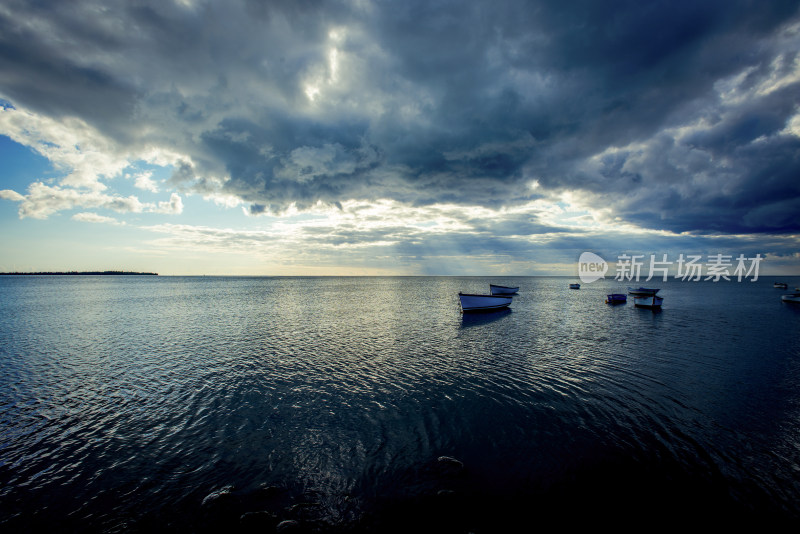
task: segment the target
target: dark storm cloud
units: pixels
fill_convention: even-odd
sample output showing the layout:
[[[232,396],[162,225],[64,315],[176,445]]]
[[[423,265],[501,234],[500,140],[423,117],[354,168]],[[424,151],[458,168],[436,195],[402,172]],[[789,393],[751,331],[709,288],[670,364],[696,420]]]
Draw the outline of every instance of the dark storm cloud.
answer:
[[[171,179],[176,188],[235,196],[250,204],[253,214],[353,199],[391,198],[413,206],[448,202],[497,208],[568,190],[585,193],[587,201],[613,210],[613,215],[649,228],[704,232],[798,232],[798,134],[784,130],[799,110],[797,2],[565,2],[561,1],[439,2],[105,2],[35,3],[10,0],[0,12],[0,97],[44,114],[79,117],[127,145],[162,146],[185,157]],[[516,232],[536,233],[541,228],[522,221]],[[513,236],[515,221],[494,230]]]
[[[131,114],[137,96],[125,81],[97,66],[83,64],[72,55],[73,50],[46,33],[51,24],[65,24],[71,27],[70,32],[76,39],[87,42],[98,48],[121,51],[121,43],[112,35],[92,27],[90,20],[81,20],[81,10],[68,7],[66,3],[45,3],[41,5],[17,6],[13,1],[6,4],[6,10],[0,11],[0,71],[2,75],[0,90],[14,102],[23,103],[43,112],[56,116],[75,115],[110,126],[115,117]],[[41,18],[42,24],[28,24]]]
[[[794,83],[757,101],[723,111],[711,127],[703,127],[679,140],[664,132],[650,139],[645,147],[622,150],[604,157],[584,183],[598,194],[605,193],[606,202],[615,207],[616,214],[644,226],[677,231],[744,233],[757,232],[795,233],[800,226],[800,136],[784,133],[788,117],[797,112],[799,86]],[[715,108],[709,106],[707,113]]]

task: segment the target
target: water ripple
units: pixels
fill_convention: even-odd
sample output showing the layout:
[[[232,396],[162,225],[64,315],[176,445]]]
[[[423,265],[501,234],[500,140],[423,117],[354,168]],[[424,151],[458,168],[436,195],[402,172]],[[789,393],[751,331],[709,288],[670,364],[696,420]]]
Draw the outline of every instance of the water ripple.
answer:
[[[149,530],[154,525],[176,530],[203,530],[212,497],[234,494],[238,513],[264,511],[321,525],[354,527],[379,512],[404,501],[418,511],[443,491],[459,490],[463,514],[510,512],[500,497],[524,496],[542,504],[539,514],[591,503],[587,494],[630,497],[649,490],[666,499],[664,509],[705,493],[723,508],[798,515],[796,469],[800,462],[800,357],[796,343],[800,323],[792,310],[755,298],[767,285],[667,284],[663,313],[602,303],[611,282],[570,292],[561,278],[523,278],[510,311],[476,316],[459,314],[457,291],[481,291],[485,280],[469,278],[116,278],[0,279],[0,298],[6,312],[0,319],[0,523],[10,527],[60,525],[65,530]],[[436,458],[456,456],[467,468],[462,477],[448,476]],[[280,497],[261,498],[265,488],[278,488]],[[737,299],[740,307],[722,306],[726,299]],[[686,493],[680,502],[666,492]]]

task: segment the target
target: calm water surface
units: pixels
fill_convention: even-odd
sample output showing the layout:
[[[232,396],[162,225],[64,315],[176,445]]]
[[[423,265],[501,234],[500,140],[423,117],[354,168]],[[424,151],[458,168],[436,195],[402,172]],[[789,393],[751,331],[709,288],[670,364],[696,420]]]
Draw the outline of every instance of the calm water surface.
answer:
[[[111,532],[273,530],[279,521],[295,520],[304,531],[377,532],[506,532],[517,522],[539,529],[549,521],[639,529],[656,525],[780,520],[798,523],[800,511],[800,306],[782,303],[770,277],[738,283],[661,282],[662,312],[604,304],[606,292],[624,292],[624,285],[607,279],[570,291],[567,278],[472,278],[448,277],[282,278],[85,276],[0,277],[0,527],[6,531],[32,530]],[[509,312],[461,315],[457,292],[487,292],[489,282],[521,286]]]

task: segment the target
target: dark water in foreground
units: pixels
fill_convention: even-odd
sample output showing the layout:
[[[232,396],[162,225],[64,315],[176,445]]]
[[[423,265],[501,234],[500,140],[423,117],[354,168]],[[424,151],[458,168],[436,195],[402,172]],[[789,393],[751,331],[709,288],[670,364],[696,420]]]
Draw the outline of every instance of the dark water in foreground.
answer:
[[[0,529],[9,532],[28,530],[131,532],[271,531],[279,521],[291,519],[308,532],[507,532],[520,521],[528,532],[556,520],[560,526],[607,526],[637,530],[669,525],[703,525],[800,519],[800,306],[782,303],[768,276],[753,283],[661,282],[664,309],[660,312],[604,304],[605,294],[624,289],[623,284],[604,280],[569,291],[565,278],[231,278],[78,276],[74,277],[0,277]],[[509,312],[462,317],[457,292],[486,292],[489,282],[521,286]]]

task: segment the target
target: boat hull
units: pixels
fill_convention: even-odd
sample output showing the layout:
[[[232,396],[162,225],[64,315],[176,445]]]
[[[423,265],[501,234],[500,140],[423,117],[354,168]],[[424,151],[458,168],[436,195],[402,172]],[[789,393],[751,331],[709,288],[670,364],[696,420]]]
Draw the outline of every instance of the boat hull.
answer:
[[[800,304],[800,293],[796,293],[792,294],[786,294],[781,296],[781,300],[785,302],[796,303]]]
[[[580,284],[570,284],[569,287],[571,289],[580,289]]]
[[[613,304],[622,304],[627,302],[627,296],[623,294],[608,294],[607,297],[606,303]]]
[[[788,287],[788,284],[784,283],[775,282],[773,285],[774,288],[785,289],[789,288]]]
[[[648,308],[652,309],[661,308],[663,302],[663,298],[653,295],[649,296],[634,296],[634,303],[636,307],[644,308]]]
[[[497,310],[506,308],[512,303],[512,298],[508,296],[469,294],[459,293],[459,296],[462,312],[485,311]]]
[[[490,284],[490,291],[491,295],[512,295],[517,294],[519,287],[513,287],[505,286]]]
[[[653,296],[657,294],[660,289],[656,288],[647,288],[641,287],[637,289],[628,287],[628,294],[636,296]]]

